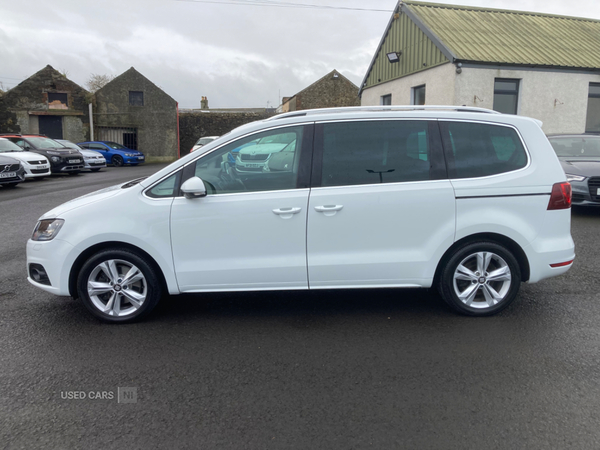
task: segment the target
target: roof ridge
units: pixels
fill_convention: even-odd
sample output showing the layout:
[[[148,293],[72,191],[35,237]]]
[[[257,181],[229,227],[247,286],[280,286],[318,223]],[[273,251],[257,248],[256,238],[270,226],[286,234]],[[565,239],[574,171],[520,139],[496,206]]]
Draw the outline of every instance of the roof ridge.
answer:
[[[426,7],[435,8],[440,8],[456,10],[490,12],[503,13],[517,15],[537,16],[548,17],[559,19],[593,22],[600,22],[600,19],[596,19],[583,17],[554,14],[531,11],[526,11],[506,9],[497,8],[481,7],[465,5],[461,5],[437,3],[407,0],[409,1],[402,0],[398,3],[410,6]]]

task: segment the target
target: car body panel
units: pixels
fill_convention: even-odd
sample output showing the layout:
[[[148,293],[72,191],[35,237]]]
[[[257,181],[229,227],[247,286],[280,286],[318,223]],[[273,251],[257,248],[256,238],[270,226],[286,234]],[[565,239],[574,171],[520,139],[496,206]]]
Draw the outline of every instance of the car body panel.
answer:
[[[25,171],[25,178],[39,178],[51,175],[50,164],[46,157],[38,153],[26,151],[6,138],[0,138],[0,155],[8,156],[20,161]]]
[[[15,185],[25,180],[25,172],[21,163],[19,160],[11,157],[0,154],[0,185]]]
[[[78,151],[83,155],[84,161],[84,169],[93,171],[97,171],[101,169],[106,167],[106,160],[103,155],[99,152],[94,151],[85,149],[70,141],[66,140],[57,140],[56,141],[69,148],[74,149]]]
[[[125,165],[137,165],[145,162],[145,156],[143,153],[136,150],[128,149],[120,144],[108,141],[90,141],[86,142],[81,142],[76,144],[85,149],[96,151],[102,155],[105,159],[107,164],[114,164],[114,157],[118,156],[122,158]],[[122,148],[112,148],[117,146],[124,147]]]

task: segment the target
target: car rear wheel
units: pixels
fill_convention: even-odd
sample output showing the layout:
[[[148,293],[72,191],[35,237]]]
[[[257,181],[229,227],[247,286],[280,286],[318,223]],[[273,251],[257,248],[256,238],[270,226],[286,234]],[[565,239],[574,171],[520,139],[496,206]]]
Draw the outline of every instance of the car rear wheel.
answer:
[[[125,323],[139,319],[149,313],[157,304],[161,296],[161,287],[157,270],[144,258],[128,250],[116,249],[109,249],[98,252],[87,260],[79,272],[77,284],[79,296],[86,308],[96,317],[106,322],[115,323]]]
[[[510,305],[515,299],[520,288],[521,274],[519,264],[511,252],[503,246],[493,242],[483,242],[468,243],[457,249],[452,255],[444,267],[441,274],[439,288],[441,295],[451,308],[460,313],[473,316],[488,316],[497,313]]]
[[[114,155],[112,158],[112,164],[117,167],[120,167],[124,165],[124,161],[122,157],[118,155]]]

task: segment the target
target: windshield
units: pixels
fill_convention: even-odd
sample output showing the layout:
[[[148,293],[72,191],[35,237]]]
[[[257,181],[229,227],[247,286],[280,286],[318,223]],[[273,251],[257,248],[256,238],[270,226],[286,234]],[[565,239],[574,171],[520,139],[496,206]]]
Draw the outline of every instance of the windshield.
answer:
[[[105,144],[111,148],[116,149],[125,150],[129,150],[128,148],[118,143],[112,142],[104,142]]]
[[[39,137],[27,137],[26,139],[36,148],[54,148],[62,150],[66,150],[66,147],[59,143],[49,138]]]
[[[0,139],[0,152],[19,152],[24,150],[19,147],[19,146],[10,141],[6,139]]]
[[[66,147],[69,148],[77,150],[82,150],[82,147],[78,146],[78,145],[69,141],[63,140],[56,140]]]
[[[580,158],[593,157],[600,157],[600,136],[586,136],[584,137],[570,137],[550,138],[549,140],[553,147],[558,157]]]

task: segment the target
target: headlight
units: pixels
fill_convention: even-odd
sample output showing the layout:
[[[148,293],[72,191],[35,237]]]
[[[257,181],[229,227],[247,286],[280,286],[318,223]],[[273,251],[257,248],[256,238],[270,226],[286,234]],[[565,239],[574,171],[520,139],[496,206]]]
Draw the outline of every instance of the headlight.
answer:
[[[574,181],[579,182],[583,181],[587,178],[586,177],[577,175],[567,174],[566,175],[567,181],[570,182]]]
[[[61,160],[61,158],[57,156],[52,156],[51,159],[53,162],[60,162]]]
[[[136,156],[135,154],[127,153],[125,153],[125,156],[132,157]]]
[[[53,239],[58,233],[64,223],[64,219],[46,219],[38,222],[35,228],[32,236],[32,240],[37,241],[48,241]]]

